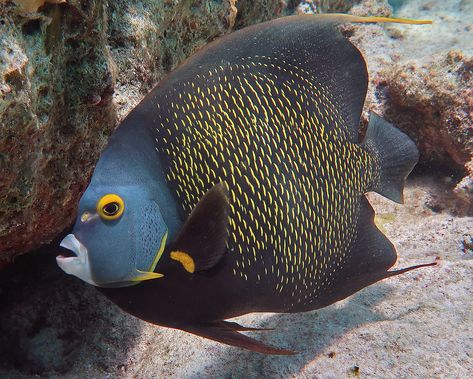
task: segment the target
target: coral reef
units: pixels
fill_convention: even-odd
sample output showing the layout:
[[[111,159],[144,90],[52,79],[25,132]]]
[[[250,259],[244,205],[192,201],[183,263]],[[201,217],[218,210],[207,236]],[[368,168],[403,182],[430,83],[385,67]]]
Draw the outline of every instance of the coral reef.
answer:
[[[170,70],[194,51],[212,39],[230,30],[237,23],[242,26],[281,15],[285,6],[278,0],[242,1],[238,4],[235,0],[190,2],[143,0],[138,2],[93,0],[70,0],[61,4],[48,4],[37,0],[38,12],[30,12],[10,1],[0,3],[0,204],[0,262],[9,261],[14,255],[28,251],[52,239],[73,222],[77,202],[86,185],[94,165],[116,123]]]
[[[318,13],[339,12],[345,13],[355,4],[359,2],[359,0],[351,0],[347,1],[339,0],[301,0],[294,10],[296,14]]]
[[[434,62],[412,62],[397,64],[392,70],[380,72],[381,80],[378,85],[378,90],[384,86],[388,89],[386,105],[386,113],[388,118],[399,124],[416,136],[416,142],[420,145],[424,160],[430,160],[441,165],[463,167],[469,163],[473,156],[473,56],[469,57],[457,50],[451,50],[443,54],[439,54]],[[468,173],[473,176],[473,170]]]
[[[0,126],[0,202],[2,206],[0,213],[0,260],[6,260],[14,254],[26,251],[52,238],[73,221],[77,198],[83,188],[97,158],[114,126],[115,115],[112,107],[113,75],[103,28],[106,18],[102,1],[46,5],[43,12],[24,15],[11,3],[0,5]]]

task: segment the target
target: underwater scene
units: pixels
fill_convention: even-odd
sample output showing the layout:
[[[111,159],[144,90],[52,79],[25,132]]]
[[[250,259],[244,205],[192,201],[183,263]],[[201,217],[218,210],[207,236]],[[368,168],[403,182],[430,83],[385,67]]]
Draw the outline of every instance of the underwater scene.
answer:
[[[115,0],[0,0],[0,378],[468,378],[473,374],[473,0]]]

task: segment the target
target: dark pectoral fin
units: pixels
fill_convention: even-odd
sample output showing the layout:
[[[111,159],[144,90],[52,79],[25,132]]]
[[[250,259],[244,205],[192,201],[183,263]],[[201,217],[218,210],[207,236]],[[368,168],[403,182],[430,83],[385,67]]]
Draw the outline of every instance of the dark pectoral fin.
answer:
[[[190,272],[207,270],[215,266],[225,253],[228,234],[228,227],[230,208],[228,193],[223,183],[219,183],[210,189],[202,198],[192,211],[176,238],[171,250],[171,258],[182,263],[185,269]]]
[[[238,347],[264,354],[281,355],[293,355],[297,353],[289,350],[281,349],[267,345],[252,338],[238,332],[238,330],[246,330],[249,328],[245,328],[235,323],[227,322],[216,323],[200,324],[183,328],[181,329],[196,335],[229,345]]]

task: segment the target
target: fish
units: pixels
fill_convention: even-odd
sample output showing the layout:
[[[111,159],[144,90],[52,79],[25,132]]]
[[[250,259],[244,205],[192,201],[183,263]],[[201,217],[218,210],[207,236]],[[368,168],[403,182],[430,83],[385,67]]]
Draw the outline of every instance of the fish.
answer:
[[[358,49],[339,32],[337,25],[347,22],[384,22],[425,23],[429,22],[343,15],[303,15],[285,17],[245,28],[218,39],[197,52],[168,75],[130,112],[113,133],[95,168],[90,183],[79,202],[77,219],[72,231],[60,244],[76,255],[56,257],[59,268],[95,286],[124,311],[153,324],[182,330],[211,340],[265,354],[291,355],[294,351],[265,344],[241,332],[256,330],[228,320],[251,312],[274,312],[295,313],[316,310],[337,302],[378,281],[435,263],[427,263],[390,271],[398,258],[394,246],[374,223],[374,211],[364,194],[373,191],[402,204],[404,182],[420,157],[415,143],[404,133],[374,113],[370,115],[366,135],[361,142],[358,130],[368,85],[366,63]]]

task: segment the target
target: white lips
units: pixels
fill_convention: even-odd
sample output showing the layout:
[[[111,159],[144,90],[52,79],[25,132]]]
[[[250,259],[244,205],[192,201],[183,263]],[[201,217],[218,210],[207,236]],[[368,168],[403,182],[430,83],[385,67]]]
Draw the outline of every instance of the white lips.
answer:
[[[61,241],[60,246],[73,252],[78,256],[74,257],[69,257],[57,256],[56,260],[59,267],[68,274],[73,275],[92,285],[97,285],[92,278],[89,263],[87,248],[76,238],[74,234],[69,234]]]

